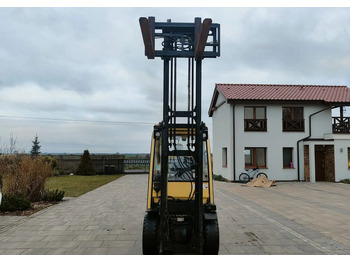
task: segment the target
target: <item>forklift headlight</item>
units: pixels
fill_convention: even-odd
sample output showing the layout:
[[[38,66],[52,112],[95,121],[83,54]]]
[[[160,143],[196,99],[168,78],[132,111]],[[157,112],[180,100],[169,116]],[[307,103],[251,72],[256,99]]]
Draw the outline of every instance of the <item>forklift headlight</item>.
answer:
[[[159,139],[161,136],[161,132],[157,131],[155,133],[155,139]]]
[[[207,138],[207,133],[203,133],[203,140],[206,140]]]

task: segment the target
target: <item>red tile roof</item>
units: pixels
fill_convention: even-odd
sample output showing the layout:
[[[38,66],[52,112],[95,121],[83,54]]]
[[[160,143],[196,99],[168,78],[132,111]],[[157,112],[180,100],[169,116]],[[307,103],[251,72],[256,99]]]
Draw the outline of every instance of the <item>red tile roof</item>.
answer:
[[[216,88],[224,95],[227,100],[274,100],[283,101],[287,100],[291,101],[319,101],[329,103],[350,103],[350,89],[346,86],[335,86],[313,85],[283,85],[261,84],[216,84]]]

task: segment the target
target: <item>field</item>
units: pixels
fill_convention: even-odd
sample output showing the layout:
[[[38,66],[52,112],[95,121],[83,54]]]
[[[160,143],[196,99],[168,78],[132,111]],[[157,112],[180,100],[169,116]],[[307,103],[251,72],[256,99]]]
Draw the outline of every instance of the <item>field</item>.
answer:
[[[95,176],[66,176],[50,177],[46,183],[45,188],[51,190],[55,190],[57,189],[61,191],[65,191],[65,197],[76,197],[95,189],[103,185],[108,183],[121,177],[123,175],[97,175]]]

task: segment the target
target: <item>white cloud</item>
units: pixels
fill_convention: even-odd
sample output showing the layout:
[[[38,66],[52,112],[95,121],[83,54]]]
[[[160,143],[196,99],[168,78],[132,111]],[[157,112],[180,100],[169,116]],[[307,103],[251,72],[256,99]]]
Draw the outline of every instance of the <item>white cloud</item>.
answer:
[[[144,56],[144,49],[138,19],[142,16],[155,16],[157,21],[166,21],[169,17],[174,22],[193,22],[194,17],[211,17],[213,22],[221,24],[221,58],[203,60],[202,118],[210,125],[211,119],[206,116],[215,83],[236,83],[329,84],[350,85],[350,55],[350,8],[181,8],[0,8],[1,21],[0,32],[2,39],[0,46],[0,135],[3,144],[13,132],[28,152],[36,132],[42,142],[44,152],[81,152],[87,148],[92,152],[145,152],[149,150],[152,123],[158,123],[162,119],[163,64],[161,59],[149,60]],[[70,122],[22,118],[12,118],[3,116],[99,121],[103,120],[116,122],[112,124],[97,122]],[[185,108],[187,84],[185,75],[179,90],[180,100]],[[151,123],[148,125],[132,125],[133,122]]]

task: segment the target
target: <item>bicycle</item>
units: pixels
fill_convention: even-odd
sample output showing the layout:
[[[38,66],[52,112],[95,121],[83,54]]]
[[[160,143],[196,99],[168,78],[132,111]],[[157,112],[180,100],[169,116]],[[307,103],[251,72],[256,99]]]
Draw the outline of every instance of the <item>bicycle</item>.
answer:
[[[250,169],[246,169],[247,172],[242,172],[239,177],[239,181],[242,183],[246,183],[255,178],[257,178],[261,176],[265,176],[267,179],[268,177],[264,172],[260,172],[259,168],[257,166],[256,168]]]

